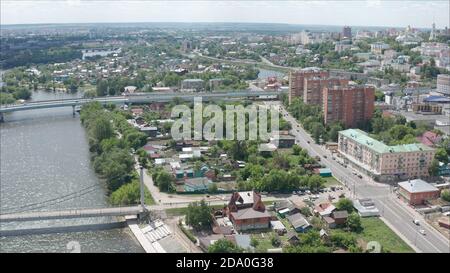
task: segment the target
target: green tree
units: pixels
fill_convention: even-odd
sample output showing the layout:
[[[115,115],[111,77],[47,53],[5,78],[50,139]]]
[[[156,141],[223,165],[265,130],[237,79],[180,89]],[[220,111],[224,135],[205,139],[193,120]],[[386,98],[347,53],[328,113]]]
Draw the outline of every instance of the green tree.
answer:
[[[325,132],[326,132],[324,127],[321,123],[317,122],[316,122],[311,125],[311,129],[312,135],[316,143],[318,143],[320,142],[320,138],[323,138]]]
[[[362,229],[361,221],[360,216],[355,212],[353,212],[348,216],[347,221],[347,227],[352,231],[356,232],[360,232]]]
[[[165,171],[162,170],[162,171],[157,172],[154,179],[155,184],[156,184],[161,192],[173,192],[175,189],[173,185],[174,179],[174,177],[170,174]]]
[[[212,218],[211,209],[206,203],[203,199],[199,202],[194,202],[189,204],[188,207],[186,214],[186,219],[185,217],[186,224],[191,226],[196,230],[200,230],[209,229],[211,228]]]
[[[215,183],[213,183],[209,185],[208,188],[208,192],[214,194],[212,193],[217,193],[218,189],[217,184]]]
[[[252,247],[257,248],[259,244],[259,240],[254,237],[251,237],[250,244]]]
[[[341,198],[336,204],[336,209],[339,210],[345,210],[349,213],[351,213],[353,210],[353,204],[352,200],[351,200],[347,198]]]
[[[105,96],[108,94],[108,88],[109,90],[108,83],[106,80],[101,80],[97,82],[96,89],[96,94],[98,97]]]
[[[121,206],[126,205],[138,204],[140,200],[140,186],[138,181],[134,181],[130,183],[128,183],[123,185],[111,194],[110,199],[111,204],[113,205],[117,205]]]
[[[0,104],[10,104],[15,103],[16,100],[13,95],[8,93],[0,92]]]
[[[16,99],[20,99],[27,100],[30,98],[31,98],[31,91],[30,91],[24,87],[20,87],[15,90],[17,91],[14,91],[13,95]]]
[[[446,201],[449,202],[450,202],[450,190],[446,189],[445,189],[443,190],[442,190],[441,194],[441,198]]]
[[[336,247],[347,249],[354,247],[357,245],[357,240],[355,236],[350,233],[342,231],[335,231],[337,232],[333,232],[330,236],[330,242]]]
[[[436,151],[435,158],[439,161],[445,163],[443,164],[448,164],[448,155],[446,149],[442,148],[438,148]]]
[[[106,117],[102,116],[101,116],[94,120],[94,122],[89,129],[91,133],[93,138],[98,142],[96,143],[100,143],[102,140],[107,139],[112,137],[114,133],[111,123]]]
[[[271,238],[271,242],[272,246],[277,247],[279,247],[281,245],[281,241],[278,235],[276,234],[274,234]]]
[[[215,242],[208,247],[208,253],[242,253],[244,250],[238,246],[234,243],[226,239],[220,239]]]
[[[439,172],[439,161],[437,159],[433,159],[429,167],[428,171],[431,176],[437,176]]]

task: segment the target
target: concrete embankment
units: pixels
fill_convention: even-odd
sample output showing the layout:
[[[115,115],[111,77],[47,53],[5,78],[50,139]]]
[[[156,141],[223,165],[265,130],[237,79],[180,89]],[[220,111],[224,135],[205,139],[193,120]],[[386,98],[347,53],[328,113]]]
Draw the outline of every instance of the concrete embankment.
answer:
[[[106,230],[110,229],[123,228],[127,226],[127,222],[123,220],[115,222],[107,223],[95,224],[81,225],[69,226],[51,227],[35,228],[27,229],[5,230],[0,230],[0,237],[15,236],[31,235],[40,234],[65,233],[72,232],[80,232],[102,230]]]
[[[126,216],[125,218],[128,226],[146,253],[166,253],[166,252],[161,246],[158,242],[153,242],[153,243],[149,241],[141,229],[138,225],[137,217],[133,215],[129,216]]]

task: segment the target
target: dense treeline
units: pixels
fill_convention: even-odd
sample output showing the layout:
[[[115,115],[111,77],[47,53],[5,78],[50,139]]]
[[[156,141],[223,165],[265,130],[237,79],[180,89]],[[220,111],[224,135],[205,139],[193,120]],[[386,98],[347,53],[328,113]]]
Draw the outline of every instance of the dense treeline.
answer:
[[[325,183],[324,179],[317,175],[313,175],[311,171],[306,169],[305,166],[316,163],[316,161],[308,155],[307,151],[296,145],[294,145],[291,152],[275,152],[269,156],[260,156],[258,148],[258,142],[254,141],[219,141],[217,147],[212,147],[212,154],[216,150],[223,150],[235,160],[243,160],[247,162],[245,167],[236,172],[238,185],[239,190],[249,190],[254,189],[259,191],[278,192],[288,192],[302,188],[314,190],[320,189]]]
[[[61,48],[37,49],[28,49],[19,51],[9,55],[2,55],[1,65],[2,69],[6,69],[21,66],[27,66],[33,64],[41,64],[56,63],[67,62],[82,57],[81,50],[68,47],[63,47]]]
[[[145,144],[147,136],[143,133],[139,132],[127,123],[126,119],[121,111],[116,111],[113,106],[106,109],[97,102],[84,105],[80,114],[82,124],[86,127],[89,140],[90,151],[92,152],[92,157],[94,169],[101,177],[105,179],[108,189],[112,193],[111,198],[111,202],[115,204],[127,204],[129,201],[134,203],[138,201],[136,196],[137,186],[137,175],[134,170],[134,160],[132,152]]]
[[[344,129],[344,126],[338,122],[325,126],[323,120],[323,113],[321,107],[317,105],[308,105],[304,103],[301,99],[295,98],[289,106],[288,102],[286,97],[283,101],[289,112],[302,124],[303,128],[311,134],[317,144],[321,141],[337,141],[338,137],[338,132]]]

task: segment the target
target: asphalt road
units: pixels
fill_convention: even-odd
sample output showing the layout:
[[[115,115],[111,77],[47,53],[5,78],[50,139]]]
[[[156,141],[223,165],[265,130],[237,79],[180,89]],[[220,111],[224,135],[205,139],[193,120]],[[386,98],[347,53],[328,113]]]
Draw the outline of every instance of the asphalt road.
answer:
[[[331,158],[331,154],[322,146],[315,144],[313,139],[309,135],[291,115],[282,107],[280,107],[280,112],[286,120],[292,124],[292,132],[295,136],[300,146],[308,151],[311,156],[320,156],[323,163],[332,170],[333,175],[350,189],[353,193],[353,198],[371,198],[375,203],[380,211],[381,215],[399,235],[411,245],[419,252],[435,252],[450,253],[450,246],[449,239],[425,222],[422,216],[397,199],[396,195],[392,191],[389,186],[374,181],[370,178],[363,175],[363,178],[359,178],[352,173],[351,169],[343,167],[337,162]],[[420,219],[420,227],[414,224],[413,219]],[[267,102],[267,104],[277,104],[281,106],[280,102]],[[421,229],[425,230],[425,236],[418,232]],[[327,154],[327,158],[322,157]]]

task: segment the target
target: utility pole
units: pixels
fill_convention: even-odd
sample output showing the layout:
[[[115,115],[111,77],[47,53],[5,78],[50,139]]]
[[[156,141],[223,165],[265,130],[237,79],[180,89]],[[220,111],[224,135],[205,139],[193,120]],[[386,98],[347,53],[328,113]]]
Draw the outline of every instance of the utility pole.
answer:
[[[144,191],[144,187],[143,168],[144,170],[143,166],[140,166],[140,202],[143,210],[145,211],[145,204]]]

